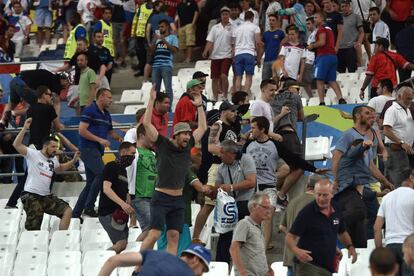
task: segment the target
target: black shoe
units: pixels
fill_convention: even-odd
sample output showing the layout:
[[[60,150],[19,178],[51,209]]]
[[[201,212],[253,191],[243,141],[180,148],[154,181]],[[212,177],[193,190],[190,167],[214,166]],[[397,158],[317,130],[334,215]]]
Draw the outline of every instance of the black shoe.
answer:
[[[325,102],[321,102],[320,101],[319,106],[325,106],[326,105]]]
[[[98,217],[98,216],[97,212],[93,209],[85,209],[84,211],[84,215],[86,215],[90,217]]]
[[[286,195],[283,199],[278,196],[277,197],[276,205],[280,207],[281,207],[282,211],[283,210],[287,207],[289,203],[287,199],[287,197]]]
[[[340,98],[338,102],[340,103],[338,104],[347,104],[346,100],[342,98],[341,99]]]

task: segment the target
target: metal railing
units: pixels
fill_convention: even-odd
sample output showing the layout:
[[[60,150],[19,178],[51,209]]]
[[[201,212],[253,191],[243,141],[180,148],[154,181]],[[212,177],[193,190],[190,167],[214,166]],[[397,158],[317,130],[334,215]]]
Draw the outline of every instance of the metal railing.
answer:
[[[5,63],[0,63],[0,66],[13,65],[28,65],[32,64],[47,63],[61,63],[68,62],[68,60],[35,60],[31,61],[16,61]]]

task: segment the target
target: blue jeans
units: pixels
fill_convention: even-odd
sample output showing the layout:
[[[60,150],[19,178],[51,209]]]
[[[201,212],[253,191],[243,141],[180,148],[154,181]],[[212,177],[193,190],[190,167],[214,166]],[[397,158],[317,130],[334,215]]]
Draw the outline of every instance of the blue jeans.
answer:
[[[24,81],[18,77],[14,77],[10,82],[10,102],[13,106],[17,105],[20,101],[20,97],[21,98],[25,101],[30,104],[33,104],[37,102],[37,98],[36,91],[28,87]]]
[[[163,66],[161,67],[157,67],[152,69],[152,78],[153,82],[156,86],[156,90],[160,92],[161,85],[161,81],[165,82],[164,83],[165,88],[165,92],[168,96],[170,99],[170,106],[172,106],[173,100],[172,79],[172,74],[173,70],[171,67],[167,66]]]
[[[101,152],[96,148],[80,148],[81,158],[85,165],[86,180],[86,184],[84,188],[80,194],[77,202],[74,208],[73,212],[72,217],[76,218],[80,217],[84,209],[93,209],[95,204],[96,198],[102,188],[103,174],[104,164],[103,164]]]
[[[293,269],[293,267],[292,266],[288,266],[287,275],[288,276],[294,276],[295,275]]]

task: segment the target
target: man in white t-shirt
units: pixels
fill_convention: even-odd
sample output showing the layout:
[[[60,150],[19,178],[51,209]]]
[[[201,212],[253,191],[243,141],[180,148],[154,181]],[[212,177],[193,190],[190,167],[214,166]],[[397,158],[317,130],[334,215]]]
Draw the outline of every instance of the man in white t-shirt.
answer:
[[[250,7],[250,1],[248,0],[240,0],[240,2],[239,3],[242,10],[240,14],[240,18],[242,21],[246,21],[245,15],[248,11],[252,12],[254,16],[252,21],[255,25],[259,26],[259,14],[257,11]]]
[[[410,169],[409,156],[414,154],[413,146],[414,138],[414,122],[409,108],[413,99],[413,89],[410,87],[400,87],[397,92],[397,99],[385,112],[383,124],[383,133],[385,136],[385,145],[387,145],[388,158],[385,164],[385,176],[397,187],[399,187],[404,179],[401,174]]]
[[[23,10],[21,2],[13,2],[13,10],[14,12],[11,17],[8,18],[9,24],[13,24],[15,27],[15,32],[11,40],[15,43],[16,47],[15,53],[15,57],[21,57],[23,50],[23,45],[28,43],[28,39],[30,32],[30,27],[32,23],[29,17],[23,14]]]
[[[306,54],[304,45],[301,44],[299,40],[299,29],[295,25],[291,25],[286,28],[287,32],[288,42],[282,46],[279,56],[283,61],[283,69],[282,67],[283,75],[283,79],[286,80],[291,79],[296,80],[301,83],[302,80],[304,69]]]
[[[263,51],[260,46],[261,42],[260,28],[253,23],[254,14],[250,11],[245,12],[245,21],[239,27],[234,30],[233,34],[234,60],[235,89],[235,91],[241,91],[241,83],[243,74],[246,73],[246,78],[243,91],[249,92],[252,84],[252,78],[254,74],[254,68],[257,62],[260,67],[260,60],[256,57],[261,57],[263,53],[257,51]]]
[[[227,98],[228,88],[228,73],[232,63],[232,49],[231,44],[233,27],[230,20],[231,9],[225,6],[220,9],[220,22],[212,27],[207,37],[207,42],[204,50],[202,56],[211,60],[211,73],[212,83],[213,101],[217,101],[219,94],[223,94],[225,98]]]
[[[100,4],[100,0],[79,0],[77,7],[77,12],[81,15],[82,21],[82,22],[89,33],[91,29],[91,25],[94,19],[94,15],[93,14],[96,7]]]
[[[405,181],[403,182],[401,187],[391,192],[384,196],[380,205],[374,227],[375,247],[382,247],[382,229],[385,222],[385,244],[394,254],[399,264],[400,271],[397,275],[411,275],[409,269],[402,259],[402,246],[404,241],[407,236],[414,232],[414,178],[413,171],[407,171],[405,174]]]
[[[383,21],[381,19],[381,14],[379,8],[375,7],[373,7],[369,9],[369,17],[373,26],[372,33],[372,42],[374,42],[380,37],[390,40],[390,33],[388,25]]]
[[[374,108],[377,116],[377,123],[379,118],[379,117],[383,110],[385,105],[389,100],[393,100],[394,98],[392,97],[393,87],[392,83],[390,79],[381,79],[378,85],[377,92],[378,96],[371,98],[368,103],[368,106]]]
[[[79,152],[75,153],[73,159],[65,163],[60,164],[56,156],[58,149],[58,139],[50,137],[44,141],[42,150],[38,150],[26,147],[22,142],[25,133],[29,130],[33,118],[28,118],[25,123],[22,129],[14,140],[13,145],[17,152],[21,154],[25,157],[28,169],[27,177],[21,199],[25,211],[27,216],[25,226],[25,230],[40,230],[44,213],[57,216],[61,219],[59,227],[59,230],[67,230],[69,226],[72,213],[71,207],[63,200],[55,196],[51,192],[51,183],[55,172],[63,171],[72,167],[79,160]]]

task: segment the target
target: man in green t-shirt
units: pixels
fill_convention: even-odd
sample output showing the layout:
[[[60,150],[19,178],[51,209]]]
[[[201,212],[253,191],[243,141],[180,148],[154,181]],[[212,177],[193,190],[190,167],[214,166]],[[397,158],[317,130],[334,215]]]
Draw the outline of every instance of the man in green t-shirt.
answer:
[[[136,134],[137,134],[136,150],[134,163],[129,167],[127,169],[129,188],[129,193],[136,196],[132,201],[132,206],[134,209],[139,223],[142,230],[142,232],[136,240],[140,241],[144,240],[147,235],[150,228],[150,203],[153,195],[155,182],[157,175],[155,153],[151,150],[152,144],[146,136],[145,128],[141,123],[137,128]]]
[[[88,58],[86,54],[82,53],[77,56],[77,64],[80,69],[80,76],[78,89],[79,93],[80,105],[81,111],[85,107],[89,105],[95,100],[96,92],[96,73],[92,69],[88,67]]]

